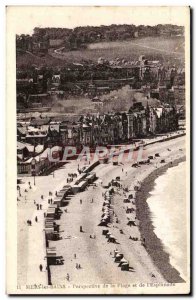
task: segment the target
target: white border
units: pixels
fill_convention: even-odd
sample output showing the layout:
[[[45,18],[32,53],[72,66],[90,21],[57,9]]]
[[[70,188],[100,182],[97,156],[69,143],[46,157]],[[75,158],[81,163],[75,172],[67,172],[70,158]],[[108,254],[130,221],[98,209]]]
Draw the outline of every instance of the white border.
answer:
[[[5,172],[6,174],[5,165],[5,157],[6,159],[5,144],[6,138],[5,131],[6,127],[5,116],[5,79],[5,59],[6,55],[5,46],[5,6],[8,5],[70,5],[74,6],[81,5],[106,5],[106,2],[107,1],[101,0],[98,1],[94,0],[88,1],[82,0],[62,1],[64,0],[48,1],[37,1],[37,0],[26,2],[28,1],[7,1],[1,0],[0,5],[0,22],[1,44],[0,51],[1,61],[0,59],[1,69],[0,75],[1,89],[0,91],[1,95],[0,123],[1,142],[2,141],[0,149],[1,165],[1,172],[0,176],[1,188],[1,202],[0,219],[2,223],[0,227],[1,239],[4,243],[1,243],[1,247],[0,264],[1,268],[0,279],[0,294],[2,299],[6,297],[5,295],[5,231]],[[157,4],[157,1],[130,1],[125,0],[117,1],[110,0],[110,1],[107,5],[119,5],[123,6],[130,5],[169,5],[190,5],[194,10],[195,6],[195,1],[184,1],[180,0],[176,1],[159,1]],[[195,32],[193,32],[193,39],[195,42]],[[192,88],[194,89],[195,82],[193,79],[193,84]],[[195,104],[194,106],[194,117],[196,111]],[[195,64],[193,65],[194,69],[195,69]],[[194,284],[195,282],[195,275],[194,277]],[[195,127],[195,121],[194,123],[194,129]],[[195,183],[193,180],[193,185]]]

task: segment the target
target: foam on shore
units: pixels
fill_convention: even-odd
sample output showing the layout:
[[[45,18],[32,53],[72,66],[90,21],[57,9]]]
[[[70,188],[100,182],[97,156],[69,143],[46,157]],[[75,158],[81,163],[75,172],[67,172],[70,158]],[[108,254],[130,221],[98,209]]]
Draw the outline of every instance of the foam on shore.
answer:
[[[164,173],[168,168],[173,167],[179,164],[180,162],[185,161],[185,155],[184,157],[174,160],[171,165],[171,162],[155,170],[143,180],[140,191],[137,192],[136,197],[136,214],[139,221],[139,227],[142,239],[145,239],[145,246],[146,250],[151,257],[155,265],[159,270],[163,277],[169,282],[178,283],[185,281],[180,277],[180,273],[170,264],[170,259],[169,254],[165,252],[164,247],[162,241],[158,238],[154,232],[154,227],[152,223],[150,210],[146,200],[147,200],[150,195],[149,192],[153,190],[155,183],[155,179]]]

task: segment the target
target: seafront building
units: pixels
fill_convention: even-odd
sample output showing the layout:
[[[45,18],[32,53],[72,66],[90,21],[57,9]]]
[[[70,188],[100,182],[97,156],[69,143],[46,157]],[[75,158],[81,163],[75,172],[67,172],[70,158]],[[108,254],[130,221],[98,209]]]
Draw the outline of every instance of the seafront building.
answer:
[[[31,174],[31,164],[33,156],[36,160],[36,175],[43,174],[47,170],[54,167],[55,163],[48,161],[48,156],[50,151],[55,152],[57,156],[61,156],[64,147],[69,146],[75,146],[78,152],[85,146],[89,146],[92,150],[99,146],[106,146],[122,144],[133,144],[135,140],[169,132],[174,131],[178,129],[178,115],[177,111],[174,107],[167,105],[163,105],[156,107],[148,106],[144,107],[141,102],[137,102],[130,108],[128,112],[116,113],[109,113],[101,115],[88,115],[71,117],[66,116],[59,120],[54,118],[52,119],[46,118],[29,120],[29,122],[19,122],[17,128],[17,139],[18,143],[17,148],[18,174]]]

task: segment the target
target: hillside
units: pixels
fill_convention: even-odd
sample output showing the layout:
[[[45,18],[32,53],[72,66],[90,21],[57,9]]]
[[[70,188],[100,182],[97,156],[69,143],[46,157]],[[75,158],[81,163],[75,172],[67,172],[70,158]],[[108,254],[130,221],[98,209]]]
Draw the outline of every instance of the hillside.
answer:
[[[162,62],[168,62],[168,60],[170,64],[184,65],[184,37],[150,37],[146,38],[140,38],[132,40],[120,42],[120,41],[89,44],[88,49],[83,49],[72,51],[67,51],[59,53],[55,53],[55,49],[49,49],[49,53],[44,56],[40,57],[33,55],[28,54],[24,54],[17,56],[17,66],[19,67],[22,65],[30,65],[35,64],[39,66],[43,65],[48,66],[63,66],[63,62],[80,62],[83,60],[91,60],[95,62],[97,61],[99,57],[103,57],[106,59],[111,60],[117,57],[122,58],[129,60],[137,60],[140,55],[144,54],[150,60],[159,60]]]

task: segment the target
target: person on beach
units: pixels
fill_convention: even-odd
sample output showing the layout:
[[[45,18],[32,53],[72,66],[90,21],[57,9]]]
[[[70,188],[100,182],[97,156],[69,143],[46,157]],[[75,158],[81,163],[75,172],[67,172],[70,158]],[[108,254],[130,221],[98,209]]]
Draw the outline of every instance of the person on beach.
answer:
[[[82,199],[80,199],[80,204],[82,204]]]
[[[40,210],[42,210],[42,205],[40,203]]]
[[[37,208],[38,211],[39,209],[39,204],[36,204]]]
[[[36,201],[34,199],[34,203],[36,206]]]
[[[42,264],[40,264],[39,267],[39,268],[42,273],[43,268]]]
[[[35,222],[38,222],[38,219],[36,215],[35,220]]]
[[[70,277],[68,273],[67,274],[66,278],[67,280],[68,282],[70,279]]]
[[[74,259],[76,259],[76,254],[74,254]]]
[[[78,269],[78,263],[76,263],[76,269]]]

